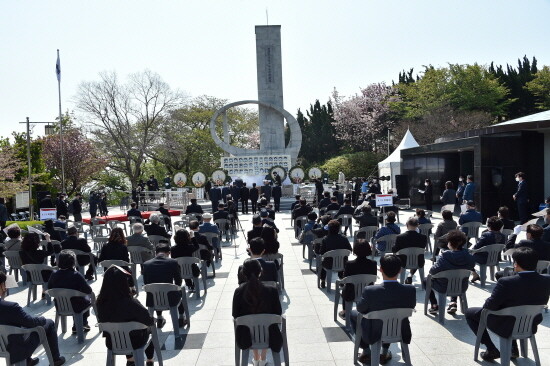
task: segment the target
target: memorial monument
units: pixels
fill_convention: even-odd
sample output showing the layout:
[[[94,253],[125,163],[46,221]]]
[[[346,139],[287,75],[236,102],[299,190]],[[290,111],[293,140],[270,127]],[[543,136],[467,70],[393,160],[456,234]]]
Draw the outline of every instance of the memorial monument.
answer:
[[[266,175],[273,166],[279,165],[288,171],[296,162],[301,145],[302,137],[300,127],[294,116],[284,109],[283,94],[281,44],[281,27],[277,25],[255,26],[256,43],[258,100],[246,100],[230,103],[216,111],[211,120],[210,124],[211,134],[216,144],[231,156],[221,158],[221,165],[232,177],[239,176],[257,177]],[[259,112],[260,149],[245,149],[230,145],[229,131],[226,112],[230,108],[246,104],[258,104]],[[222,115],[224,140],[220,139],[216,132],[216,121]],[[289,144],[285,147],[284,124],[286,119],[291,134]]]

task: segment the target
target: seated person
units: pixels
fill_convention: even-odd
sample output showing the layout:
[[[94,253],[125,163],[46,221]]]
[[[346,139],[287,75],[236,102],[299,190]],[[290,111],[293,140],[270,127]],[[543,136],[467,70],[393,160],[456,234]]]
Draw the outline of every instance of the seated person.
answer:
[[[51,240],[55,240],[61,242],[62,240],[60,234],[60,232],[55,230],[54,228],[54,224],[53,220],[49,219],[44,221],[44,231],[42,232],[48,233],[50,236]]]
[[[130,259],[126,244],[126,239],[122,228],[113,228],[108,241],[102,248],[98,260],[100,262],[107,260],[121,260],[126,262],[130,262]]]
[[[328,224],[328,235],[324,237],[321,243],[318,254],[322,255],[329,251],[340,249],[348,249],[351,253],[352,248],[350,243],[348,239],[340,234],[340,230],[341,226],[338,220],[330,220]],[[321,279],[321,288],[326,288],[325,284],[326,274],[325,268],[332,269],[332,258],[325,258],[322,263],[322,268],[320,277]],[[343,272],[337,274],[342,278]]]
[[[203,234],[206,233],[214,233],[218,235],[219,236],[220,235],[220,231],[217,225],[211,223],[212,215],[209,213],[204,213],[202,219],[203,217],[203,222],[199,227],[199,233]],[[219,248],[219,237],[217,240],[215,237],[212,243],[213,246]]]
[[[188,231],[184,229],[179,229],[174,236],[174,241],[176,245],[171,248],[171,258],[189,257],[193,257],[195,252],[199,250],[199,246],[197,242],[192,241],[191,237]],[[189,288],[190,292],[195,292],[195,284],[193,280],[189,279],[185,279],[186,286]],[[193,275],[197,277],[200,275],[200,269],[195,263],[192,267],[193,271]]]
[[[137,209],[137,204],[134,202],[133,202],[130,204],[131,208],[128,212],[127,210],[127,217],[131,217],[130,216],[142,218],[141,212]]]
[[[129,285],[130,272],[118,266],[112,266],[105,272],[100,292],[97,298],[97,320],[101,323],[115,323],[138,322],[148,326],[153,326],[153,319],[149,314],[148,309],[141,304],[138,299],[134,297]],[[152,366],[154,363],[154,346],[152,342],[147,345],[150,333],[151,332],[147,329],[130,333],[130,339],[133,350],[145,347],[146,362],[147,366]],[[107,348],[111,350],[112,344],[109,334],[104,333]],[[133,365],[134,361],[132,355],[126,355],[127,365]]]
[[[324,192],[323,195],[323,197],[319,203],[318,206],[319,211],[322,212],[320,211],[326,212],[326,207],[331,203],[330,196],[330,192]]]
[[[67,225],[66,216],[62,215],[60,215],[58,219],[53,222],[54,228],[57,228],[55,227],[67,230]],[[67,237],[66,231],[58,231],[59,235],[61,239],[60,241],[65,240]]]
[[[316,213],[314,212],[309,212],[307,216],[308,220],[304,226],[303,232],[308,232],[308,231],[316,229],[317,227],[316,221],[317,219],[318,218]]]
[[[225,204],[222,202],[221,201],[218,205],[218,211],[215,212],[213,216],[214,221],[221,219],[229,220],[229,212],[225,210]]]
[[[466,235],[457,229],[449,231],[446,238],[448,243],[448,250],[442,252],[442,254],[430,269],[429,273],[433,275],[443,271],[461,269],[474,270],[475,259],[464,246],[467,241]],[[438,306],[434,291],[442,293],[446,292],[448,283],[446,279],[439,279],[437,278],[432,280],[432,287],[433,289],[429,295],[431,305],[430,314],[438,314]],[[447,309],[447,313],[452,314],[456,313],[457,309],[457,297],[452,297]],[[462,287],[464,291],[468,288],[468,281],[466,277],[463,282]]]
[[[126,237],[127,247],[141,247],[145,249],[149,250],[149,252],[142,252],[141,257],[143,262],[150,260],[154,257],[155,250],[154,245],[150,242],[148,238],[143,235],[144,227],[142,223],[137,222],[132,225],[132,229],[133,233],[132,235]]]
[[[417,231],[419,224],[417,217],[410,217],[406,223],[407,231],[397,236],[394,245],[391,249],[394,254],[403,249],[410,248],[420,248],[425,249],[427,241],[427,236]],[[412,277],[415,273],[417,269],[411,269],[408,276],[405,281],[405,284],[412,284]],[[418,265],[423,268],[425,261],[424,253],[418,256]],[[399,255],[404,268],[407,262],[407,255]]]
[[[273,208],[273,204],[269,203],[268,203],[266,207],[266,211],[268,212],[268,217],[272,220],[274,221],[275,219],[275,212]]]
[[[546,214],[545,212],[544,218],[543,233],[542,240],[546,242],[550,242],[550,224],[549,226],[550,220],[550,209],[546,209]]]
[[[278,250],[280,246],[279,242],[277,240],[277,233],[274,228],[268,225],[264,225],[260,236],[264,242],[265,254],[274,254],[278,253]]]
[[[377,262],[367,258],[372,254],[371,247],[367,241],[363,239],[358,239],[353,247],[353,252],[356,256],[356,260],[350,260],[345,263],[344,278],[350,276],[361,274],[377,275]],[[339,312],[339,316],[343,319],[345,318],[346,301],[353,302],[355,298],[355,289],[353,284],[345,284],[342,293],[342,300],[343,310]],[[372,283],[368,284],[372,286]]]
[[[419,225],[426,224],[431,224],[431,220],[425,216],[427,215],[423,209],[416,209],[416,216],[418,219]]]
[[[260,216],[262,220],[262,226],[270,226],[274,228],[276,232],[279,232],[279,230],[276,225],[274,221],[270,218],[269,219],[269,214],[266,209],[262,209],[260,212]]]
[[[154,235],[161,236],[167,239],[171,239],[171,235],[166,231],[165,227],[160,225],[160,218],[158,214],[152,214],[149,219],[150,224],[147,224],[147,220],[145,225],[144,228],[148,236]],[[166,241],[169,242],[169,240]]]
[[[488,218],[487,223],[488,231],[482,233],[478,241],[472,249],[479,249],[486,246],[494,244],[506,244],[506,237],[500,231],[503,225],[502,221],[495,216]],[[474,258],[476,263],[481,264],[486,264],[488,257],[488,253],[474,253]],[[480,280],[480,278],[475,269],[472,272],[472,277],[471,282],[473,283]]]
[[[259,215],[255,214],[252,219],[252,223],[253,225],[252,230],[248,231],[247,234],[247,242],[250,243],[252,239],[257,238],[255,237],[260,237],[263,229],[262,220],[262,219]]]
[[[19,251],[21,248],[21,232],[20,227],[16,225],[10,226],[7,231],[7,237],[4,243],[0,243],[0,266],[5,269],[5,256],[3,253],[6,251]]]
[[[536,273],[538,257],[533,249],[526,247],[520,247],[512,254],[515,276],[502,277],[497,283],[490,296],[484,303],[483,308],[471,307],[465,313],[466,320],[474,335],[478,333],[482,310],[487,309],[495,311],[510,307],[526,305],[545,305],[549,302],[550,288],[550,277]],[[488,316],[487,325],[489,329],[501,337],[507,338],[511,335],[514,322],[514,318],[503,316]],[[492,341],[487,331],[482,334],[481,343],[487,347],[486,352],[481,352],[480,357],[487,362],[500,358],[500,352]],[[536,333],[538,324],[542,322],[542,313],[533,318],[532,322],[533,332]],[[520,357],[516,341],[512,345],[511,355],[512,359]]]
[[[354,216],[355,220],[359,223],[359,228],[361,228],[369,226],[373,226],[378,227],[378,220],[376,216],[372,215],[372,210],[371,206],[367,205],[366,205],[362,207],[361,212],[359,215]]]
[[[387,255],[380,258],[380,270],[383,279],[383,283],[370,286],[366,286],[363,292],[361,301],[357,305],[357,311],[353,310],[351,315],[352,329],[356,328],[358,312],[365,314],[375,311],[392,309],[393,308],[409,308],[414,309],[416,304],[416,291],[413,286],[400,284],[397,279],[402,268],[402,263],[398,256],[394,255]],[[382,331],[382,322],[375,320],[362,319],[361,325],[363,330],[361,342],[361,347],[363,351],[358,361],[364,364],[371,364],[370,350],[369,346],[378,342],[380,339]],[[402,338],[404,343],[410,344],[412,336],[409,319],[402,320]],[[389,350],[390,344],[383,343],[380,358],[380,363],[385,364],[393,357]]]
[[[38,234],[34,233],[28,233],[23,239],[21,245],[20,257],[23,265],[30,264],[44,264],[47,258],[53,254],[53,249],[51,245],[50,237],[48,233],[43,233],[48,243],[46,250],[42,250],[38,249],[40,246],[40,239]],[[48,271],[44,270],[46,271],[42,271],[42,275],[44,282],[47,282],[52,272],[52,270]]]
[[[391,234],[399,235],[401,231],[399,226],[395,224],[396,219],[396,215],[393,211],[389,211],[386,215],[386,225],[381,227],[375,235],[374,238],[376,240],[386,235],[393,235]],[[376,242],[376,248],[378,251],[385,252],[392,249],[386,247],[386,243],[382,241],[380,242]]]
[[[503,223],[503,229],[512,230],[514,229],[515,225],[514,221],[509,218],[509,211],[508,207],[504,206],[503,206],[498,209],[498,217]]]
[[[276,263],[272,261],[267,261],[261,257],[265,254],[265,249],[264,240],[261,238],[253,238],[248,249],[248,252],[251,259],[256,259],[261,264],[262,270],[260,277],[260,281],[271,281],[278,282],[278,269]],[[241,265],[238,270],[238,281],[239,285],[243,283],[248,279],[242,274],[243,266]]]
[[[245,315],[258,314],[271,314],[282,315],[282,310],[278,292],[275,287],[266,285],[260,281],[262,270],[260,262],[255,259],[246,259],[243,264],[242,269],[242,274],[246,279],[234,292],[232,311],[233,318],[235,319]],[[249,349],[252,343],[249,328],[242,326],[238,326],[235,331],[235,337],[237,345],[240,349]],[[282,345],[282,337],[278,324],[272,324],[269,328],[269,347],[275,352],[280,352]],[[268,350],[259,350],[253,349],[253,362],[254,366],[263,366],[267,365],[266,355]]]
[[[291,205],[290,211],[292,212],[295,208],[300,203],[301,195],[295,195],[295,203],[294,201]]]
[[[321,226],[315,229],[311,229],[316,238],[323,238],[328,235],[328,224],[331,220],[331,216],[329,215],[324,215],[319,218],[320,225]],[[315,250],[316,253],[319,250]]]
[[[163,283],[174,284],[180,286],[182,285],[181,271],[177,261],[174,259],[170,258],[171,249],[169,245],[162,243],[156,247],[156,257],[148,261],[143,264],[143,280],[144,284]],[[168,299],[169,305],[174,306],[179,302],[178,308],[179,320],[179,327],[183,327],[188,322],[184,318],[184,307],[181,301],[182,295],[182,291],[173,291],[168,293]],[[162,311],[157,311],[157,327],[162,328],[166,322],[162,315]],[[154,306],[154,301],[152,295],[147,293],[146,306]],[[175,239],[178,233],[185,229],[181,229],[176,232]]]
[[[197,204],[197,198],[193,198],[189,201],[192,203],[188,205],[185,212],[186,215],[193,213],[193,214],[197,214],[196,216],[198,221],[200,222],[201,220],[201,216],[204,212],[202,208],[199,204]]]
[[[351,204],[351,200],[350,198],[346,198],[345,200],[344,198],[344,205],[340,207],[338,211],[334,217],[342,224],[342,219],[338,217],[345,214],[349,215],[353,215],[354,211],[354,209]],[[347,228],[347,225],[344,229],[344,236],[347,232],[348,226]],[[351,224],[353,224],[352,220],[351,222],[350,220]]]
[[[60,243],[63,250],[78,250],[87,253],[91,253],[91,249],[86,240],[78,237],[78,229],[73,226],[68,228],[67,232],[68,236],[67,239]],[[89,265],[85,275],[86,280],[93,280],[94,268],[90,262],[90,257],[86,255],[77,256],[79,266],[84,266]],[[93,256],[95,262],[97,263],[97,257]]]
[[[475,202],[473,201],[467,201],[466,205],[466,209],[467,208],[465,213],[460,215],[459,220],[459,225],[462,225],[469,222],[482,222],[482,217],[481,213],[477,212],[476,209]],[[462,231],[467,235],[468,235],[468,229],[466,228],[461,228]]]
[[[199,222],[196,220],[194,220],[189,223],[190,236],[193,243],[199,246],[202,245],[206,248],[200,248],[200,258],[205,261],[207,266],[210,266],[213,255],[213,247],[205,236],[199,233]]]
[[[507,245],[507,249],[514,248],[516,249],[520,247],[529,247],[533,249],[537,253],[539,260],[550,261],[550,242],[543,241],[542,239],[544,231],[541,226],[535,224],[527,225],[526,232],[526,239],[522,240],[518,243],[515,243],[518,234],[512,234],[508,240]]]
[[[326,207],[326,211],[325,212],[333,211],[337,211],[340,209],[340,205],[338,203],[338,198],[334,196],[330,198],[330,202],[332,202]]]
[[[52,273],[48,282],[48,289],[58,288],[75,290],[87,294],[91,294],[92,290],[81,273],[77,272],[75,268],[77,258],[73,251],[69,250],[62,250],[59,256],[58,270]],[[70,299],[74,310],[77,312],[81,312],[91,304],[91,301],[89,297],[74,297]],[[89,310],[83,313],[84,332],[89,332],[91,328],[88,324]],[[77,333],[75,325],[73,325],[72,330],[73,335]]]
[[[159,207],[158,211],[163,215],[165,222],[166,226],[171,230],[171,218],[170,211],[164,207],[164,203],[160,202],[162,203],[159,203]]]
[[[295,219],[299,217],[306,216],[312,211],[312,209],[308,204],[307,206],[307,202],[304,198],[299,201],[299,205],[296,206],[292,212],[291,210],[291,219]]]
[[[449,210],[443,210],[442,215],[443,220],[439,223],[434,234],[434,241],[437,237],[437,241],[434,245],[434,250],[432,260],[434,262],[441,249],[447,249],[448,238],[446,236],[451,230],[456,230],[457,226],[456,222],[453,218],[453,213]]]
[[[52,320],[41,317],[34,317],[25,312],[17,303],[5,301],[5,298],[8,294],[8,288],[16,288],[17,284],[11,276],[7,276],[2,272],[0,272],[0,324],[4,325],[27,328],[33,328],[39,326],[43,327],[45,331],[48,344],[52,353],[54,361],[54,366],[59,366],[65,364],[65,358],[60,355],[56,328]],[[35,332],[26,338],[21,335],[16,335],[9,337],[8,350],[12,364],[27,360],[26,361],[27,366],[33,366],[39,363],[39,358],[32,358],[32,354],[40,344],[39,335]]]

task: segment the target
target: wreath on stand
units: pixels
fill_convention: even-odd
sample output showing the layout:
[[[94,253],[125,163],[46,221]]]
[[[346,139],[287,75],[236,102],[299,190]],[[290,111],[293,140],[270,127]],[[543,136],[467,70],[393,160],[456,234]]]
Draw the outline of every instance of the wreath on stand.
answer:
[[[275,177],[273,173],[276,172],[280,177],[282,183],[287,177],[287,170],[283,167],[279,165],[277,165],[270,168],[269,172],[269,176],[271,179],[273,181]]]
[[[203,172],[197,171],[191,175],[191,181],[194,187],[197,188],[202,188],[205,186],[206,182],[207,179],[205,174]]]
[[[229,175],[227,170],[223,169],[218,169],[213,172],[212,171],[211,177],[215,185],[224,185],[231,182],[232,180],[232,179]],[[215,179],[214,174],[221,171],[224,175],[224,177],[223,181],[218,180],[220,179]]]
[[[300,166],[295,166],[290,169],[289,174],[290,179],[293,184],[299,184],[303,182],[305,177],[305,173],[304,169]]]

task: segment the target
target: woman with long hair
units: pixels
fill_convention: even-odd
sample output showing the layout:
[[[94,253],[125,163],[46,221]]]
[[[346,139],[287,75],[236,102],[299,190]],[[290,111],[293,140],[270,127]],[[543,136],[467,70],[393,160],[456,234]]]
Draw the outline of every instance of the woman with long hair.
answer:
[[[282,310],[277,288],[262,283],[259,279],[263,268],[257,259],[246,259],[243,264],[242,269],[242,274],[246,278],[246,282],[242,283],[234,292],[232,312],[233,317],[236,318],[246,315],[257,314],[271,314],[282,315]],[[275,352],[279,352],[282,346],[282,336],[278,325],[274,324],[269,327],[269,347]],[[250,347],[252,342],[249,328],[240,325],[236,330],[236,341],[238,346],[242,349],[246,349]],[[267,350],[253,350],[253,362],[254,366],[265,366],[267,363],[266,358]]]
[[[46,249],[38,249],[40,246],[40,236],[36,233],[28,233],[23,239],[21,245],[21,249],[19,252],[23,265],[28,264],[44,264],[48,257],[54,253],[49,234],[44,233],[47,243]],[[52,273],[50,269],[41,271],[43,281],[47,283]],[[44,291],[41,297],[45,296]],[[30,275],[27,271],[27,276],[31,276]]]
[[[278,253],[278,250],[280,246],[279,242],[277,240],[277,235],[276,230],[272,227],[268,225],[264,225],[260,237],[264,240],[265,250],[265,254],[274,254]]]
[[[111,232],[108,243],[103,246],[99,258],[99,262],[106,260],[122,260],[128,262],[130,261],[128,252],[126,244],[126,238],[122,229],[123,228],[114,228]]]
[[[188,231],[184,229],[180,229],[175,233],[174,238],[175,246],[171,247],[171,258],[188,257],[193,257],[193,253],[199,249],[199,245],[191,239],[191,237]],[[185,279],[186,286],[188,287],[190,291],[195,291],[195,285],[191,279]],[[193,275],[200,276],[200,269],[195,263],[192,266]]]
[[[96,301],[97,309],[97,318],[99,323],[115,323],[138,322],[148,326],[153,326],[153,320],[148,311],[138,300],[133,297],[128,283],[128,279],[132,275],[124,269],[113,265],[105,272],[101,289]],[[145,346],[149,338],[149,329],[130,332],[130,339],[134,350]],[[152,341],[145,349],[145,354],[147,358],[147,366],[153,366],[154,347]],[[104,333],[107,348],[111,349],[112,345],[109,335]],[[127,366],[134,366],[134,361],[132,355],[127,355]]]

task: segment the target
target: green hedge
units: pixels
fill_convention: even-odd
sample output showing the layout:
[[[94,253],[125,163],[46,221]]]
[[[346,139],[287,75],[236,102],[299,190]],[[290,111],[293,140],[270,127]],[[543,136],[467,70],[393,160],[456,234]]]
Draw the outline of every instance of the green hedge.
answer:
[[[340,171],[344,173],[346,179],[354,177],[366,177],[370,174],[377,175],[377,164],[385,158],[384,155],[371,152],[359,152],[355,153],[346,154],[335,157],[328,160],[320,167],[323,171],[327,171],[331,179],[337,179]]]
[[[14,223],[18,224],[19,227],[24,230],[27,230],[27,227],[30,226],[37,224],[44,224],[44,221],[7,221],[6,224],[6,226],[8,226]]]

